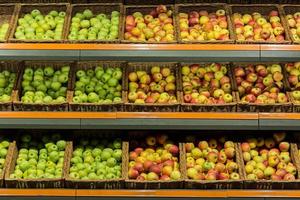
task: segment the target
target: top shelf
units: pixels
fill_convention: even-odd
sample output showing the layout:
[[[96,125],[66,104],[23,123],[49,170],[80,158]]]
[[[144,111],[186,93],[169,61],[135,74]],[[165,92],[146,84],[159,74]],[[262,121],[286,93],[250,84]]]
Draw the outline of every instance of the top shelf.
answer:
[[[249,45],[227,44],[59,44],[57,43],[53,44],[41,43],[37,44],[27,43],[2,43],[0,46],[0,60],[105,60],[140,61],[161,61],[184,62],[209,61],[212,62],[249,62],[272,61],[296,61],[300,60],[300,45]]]

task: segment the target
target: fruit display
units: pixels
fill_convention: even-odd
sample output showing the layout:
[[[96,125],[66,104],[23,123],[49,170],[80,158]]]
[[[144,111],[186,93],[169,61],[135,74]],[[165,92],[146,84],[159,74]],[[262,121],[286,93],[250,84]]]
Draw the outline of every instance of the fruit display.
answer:
[[[224,136],[217,139],[213,138],[206,140],[202,140],[198,142],[191,142],[185,143],[187,175],[187,178],[191,180],[209,180],[207,181],[216,180],[240,180],[241,178],[239,171],[239,166],[236,160],[236,154],[237,154],[234,141],[226,140]]]
[[[131,6],[126,7],[126,13],[127,15],[125,21],[125,31],[124,36],[125,40],[132,42],[154,42],[152,43],[161,42],[173,42],[176,40],[175,35],[175,31],[173,19],[173,9],[169,8],[164,5],[160,5],[154,8],[153,6],[145,7],[140,7],[142,9],[149,8],[147,12],[139,12],[139,7],[130,7]],[[134,9],[135,11],[131,13],[130,12],[131,9]]]
[[[76,79],[75,86],[74,91],[75,89],[73,100],[74,103],[94,103],[103,104],[122,103],[122,82],[123,72],[120,67],[109,67],[105,68],[99,64],[97,67],[89,68],[85,70],[83,69],[78,69],[76,73]]]
[[[26,104],[30,103],[39,104],[60,104],[66,102],[67,89],[68,85],[70,66],[65,65],[57,69],[50,64],[44,67],[40,66],[32,67],[29,65],[26,67],[23,74],[21,86],[22,86],[22,94],[21,101]]]
[[[235,100],[232,95],[231,81],[228,74],[229,67],[225,64],[215,63],[209,63],[205,64],[197,64],[185,65],[181,67],[182,83],[183,95],[183,100],[185,103],[198,104],[222,104],[231,103]]]
[[[235,8],[233,5],[232,10],[233,8],[234,12],[232,16],[232,23],[233,23],[237,41],[248,41],[265,42],[269,42],[273,43],[276,42],[283,43],[286,39],[285,30],[278,11],[274,9],[275,10],[268,11],[268,13],[260,13],[256,11],[262,8],[260,7],[250,7],[252,6],[246,7],[241,7],[244,9],[248,8],[249,10],[248,12],[244,12],[240,13],[238,9],[234,10]],[[270,7],[266,7],[267,10]],[[238,8],[240,7],[235,7]]]
[[[119,35],[120,13],[119,11],[113,11],[109,14],[100,12],[96,12],[95,10],[87,9],[82,10],[73,14],[76,14],[72,17],[71,22],[68,38],[70,40],[114,40],[118,39]],[[80,6],[73,6],[73,9],[77,10],[81,8]],[[98,7],[103,7],[100,5],[94,5],[94,9]]]
[[[16,73],[12,72],[8,70],[1,70],[0,75],[0,103],[4,103],[9,102],[12,100],[11,97],[12,91],[14,87],[14,85],[16,81],[17,77]]]
[[[18,145],[17,158],[14,165],[13,162],[11,167],[13,168],[9,177],[11,179],[47,179],[62,178],[64,174],[63,170],[67,144],[65,140],[61,139],[59,134],[54,134],[50,137],[46,135],[39,138],[35,138],[30,135],[32,134],[26,134],[22,136],[20,142]]]
[[[21,16],[17,21],[17,26],[14,34],[14,38],[18,40],[43,40],[47,41],[54,40],[63,40],[63,33],[66,15],[66,12],[62,11],[52,10],[48,12],[45,12],[40,9],[33,9],[22,14],[22,18]],[[24,10],[26,9],[28,8],[24,8]]]
[[[174,143],[168,139],[168,135],[160,135],[152,136],[149,135],[144,139],[140,141],[132,141],[130,144],[129,162],[128,171],[128,178],[131,180],[135,180],[140,182],[147,181],[179,181],[182,177],[179,164],[179,156],[180,150],[178,144]]]
[[[128,85],[128,99],[129,103],[140,104],[173,104],[177,103],[176,90],[176,73],[171,67],[165,66],[154,65],[147,69],[149,71],[140,69],[134,70],[130,70],[128,77],[129,82]]]
[[[92,139],[81,139],[78,144],[74,148],[72,155],[68,178],[74,180],[101,180],[118,179],[122,177],[122,143],[121,139],[117,138],[115,140],[99,139],[94,138]]]
[[[203,8],[199,7],[197,11],[194,6],[187,6],[189,7],[183,6],[179,6],[179,14],[177,18],[179,25],[179,29],[180,37],[182,41],[215,41],[217,40],[222,41],[229,40],[230,36],[229,27],[227,19],[226,12],[223,8],[218,10],[219,7],[208,6]],[[181,11],[181,9],[185,9],[188,8],[192,11],[188,12]],[[210,10],[205,10],[206,7]]]
[[[291,145],[286,139],[286,135],[283,131],[278,133],[276,133],[269,137],[249,137],[246,141],[241,143],[241,148],[245,165],[246,179],[249,180],[262,180],[285,181],[294,181],[297,177],[297,170],[293,158],[293,152],[291,152]]]
[[[285,17],[287,24],[289,28],[291,34],[290,37],[291,37],[293,41],[298,42],[300,41],[300,12],[296,12],[292,14],[287,14]],[[288,6],[287,6],[283,8],[285,9],[286,7],[288,10]],[[293,6],[292,8],[294,8]]]
[[[238,92],[242,103],[246,103],[265,104],[286,103],[289,101],[286,93],[284,93],[284,77],[281,66],[278,64],[258,64],[254,65],[250,64],[245,66],[237,65],[234,69],[234,74]]]

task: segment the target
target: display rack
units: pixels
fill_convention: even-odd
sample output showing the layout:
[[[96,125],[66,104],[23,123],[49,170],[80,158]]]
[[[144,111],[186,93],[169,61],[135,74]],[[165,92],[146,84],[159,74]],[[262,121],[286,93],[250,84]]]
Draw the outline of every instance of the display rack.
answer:
[[[137,200],[144,199],[166,199],[170,198],[179,200],[188,199],[207,199],[211,200],[224,199],[230,200],[247,199],[263,200],[280,199],[288,200],[289,199],[298,199],[300,196],[300,191],[288,190],[283,191],[281,190],[272,190],[268,191],[264,190],[179,190],[171,192],[167,190],[85,190],[47,189],[0,189],[0,199],[3,200],[8,198],[14,200],[33,199],[46,200],[50,199],[63,200],[80,200],[103,199],[126,200],[133,198]]]
[[[300,130],[300,113],[163,113],[111,112],[107,113],[85,112],[13,112],[0,112],[0,128],[5,129],[96,129],[135,130],[287,130],[296,131]],[[244,61],[248,62],[263,61],[300,61],[300,46],[294,45],[239,45],[227,44],[219,45],[215,44],[205,45],[166,44],[162,45],[140,44],[14,44],[0,44],[0,60],[115,60],[138,61],[175,61],[179,62],[190,61]],[[162,199],[170,198],[175,199],[268,199],[278,198],[283,199],[300,198],[300,190],[287,191],[283,190],[173,190],[86,190],[60,189],[0,189],[0,199],[96,199],[100,198],[107,199]]]
[[[300,46],[296,45],[248,45],[226,44],[208,44],[204,45],[194,44],[163,44],[159,45],[149,44],[29,44],[7,43],[5,44],[0,44],[0,58],[3,60],[20,60],[24,59],[39,60],[43,59],[52,60],[115,60],[138,61],[176,61],[180,62],[189,61],[209,61],[213,62],[232,61],[249,61],[253,62],[258,61],[295,61],[300,59]]]

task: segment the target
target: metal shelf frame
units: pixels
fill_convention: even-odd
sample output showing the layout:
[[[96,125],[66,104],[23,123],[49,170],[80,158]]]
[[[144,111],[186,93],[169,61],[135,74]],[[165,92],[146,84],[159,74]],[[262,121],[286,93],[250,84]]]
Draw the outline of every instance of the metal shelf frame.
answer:
[[[119,60],[132,62],[135,61],[161,61],[184,62],[198,62],[202,61],[217,62],[249,62],[272,61],[296,61],[300,60],[300,45],[249,45],[227,44],[162,44],[158,45],[152,44],[44,44],[4,43],[0,45],[0,60]]]
[[[289,130],[291,131],[300,130],[300,113],[197,113],[167,112],[163,113],[117,112],[104,113],[98,112],[13,112],[0,112],[0,129],[99,129],[122,130],[201,130]]]
[[[300,195],[300,190],[183,190],[172,190],[172,192],[169,190],[86,190],[64,189],[0,189],[0,200],[5,199],[20,200],[34,199],[45,200],[53,199],[58,200],[93,200],[97,199],[114,200],[128,200],[134,198],[135,200],[146,199],[157,199],[166,200],[171,198],[173,199],[180,200],[189,199],[194,200],[199,199],[203,200],[205,199],[214,200],[218,199],[237,200],[241,199],[268,200],[281,199],[285,200],[294,199],[299,199]]]

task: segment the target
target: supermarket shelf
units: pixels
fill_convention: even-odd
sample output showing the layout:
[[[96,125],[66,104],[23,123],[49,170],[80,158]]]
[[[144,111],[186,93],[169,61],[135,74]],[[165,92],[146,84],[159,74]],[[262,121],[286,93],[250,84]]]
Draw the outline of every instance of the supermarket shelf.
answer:
[[[181,130],[258,130],[258,114],[242,113],[129,113],[125,112],[111,113],[85,112],[0,112],[0,128],[21,128],[58,129],[112,129],[119,130],[130,129],[149,130],[149,129],[156,130],[158,129]]]
[[[17,60],[24,59],[39,60],[43,59],[56,60],[93,60],[97,59],[104,60],[115,60],[138,61],[176,61],[180,62],[189,61],[239,61],[259,61],[260,57],[260,46],[256,45],[212,44],[162,44],[158,45],[154,44],[31,44],[5,43],[0,45],[0,59],[7,60]]]
[[[96,112],[0,112],[0,128],[16,128],[63,129],[104,129],[127,130],[133,129],[144,130],[201,130],[300,130],[300,113],[204,113],[160,112],[148,112]]]
[[[247,44],[243,45],[233,44],[152,44],[66,44],[60,43],[46,44],[42,43],[38,44],[26,43],[2,43],[0,46],[0,60],[16,60],[25,59],[39,60],[43,59],[54,60],[93,60],[97,59],[106,60],[146,61],[176,61],[180,62],[189,61],[245,61],[253,62],[258,61],[295,61],[300,60],[300,45],[252,45]]]
[[[259,116],[259,125],[261,130],[300,130],[300,113],[260,113]]]
[[[4,199],[9,197],[9,199],[46,199],[83,199],[81,200],[88,199],[121,199],[126,200],[134,197],[135,200],[142,199],[166,199],[164,198],[173,199],[211,199],[209,200],[218,199],[270,199],[274,198],[283,199],[295,199],[300,197],[300,190],[170,190],[102,190],[85,190],[63,189],[0,189],[0,199]]]
[[[281,62],[288,61],[299,61],[300,59],[300,55],[299,50],[300,52],[300,46],[298,45],[260,45],[260,53],[261,61],[277,61]]]

